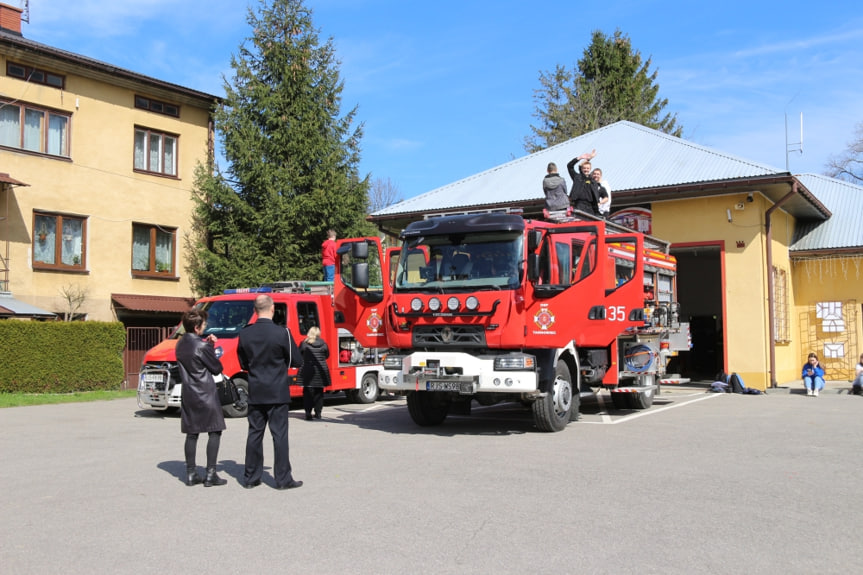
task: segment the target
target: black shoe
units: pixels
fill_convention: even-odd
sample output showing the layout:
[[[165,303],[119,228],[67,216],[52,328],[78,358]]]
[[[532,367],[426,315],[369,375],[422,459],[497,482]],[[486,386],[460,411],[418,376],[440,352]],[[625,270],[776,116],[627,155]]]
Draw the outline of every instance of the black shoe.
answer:
[[[283,490],[297,488],[301,487],[303,485],[303,481],[291,480],[290,482],[283,486],[276,486],[276,489],[281,490]]]
[[[314,416],[315,419],[322,419],[322,417],[321,413],[316,413]]]
[[[310,412],[305,415],[305,419],[308,420],[312,420],[313,418]]]
[[[251,489],[256,487],[260,485],[261,484],[261,480],[257,480],[252,482],[246,483],[242,486],[246,489]]]
[[[219,477],[216,473],[215,469],[207,469],[207,473],[203,483],[205,487],[216,486],[221,486],[227,484],[227,481]]]
[[[203,482],[203,478],[198,474],[196,469],[187,469],[186,486],[193,486],[199,484]]]

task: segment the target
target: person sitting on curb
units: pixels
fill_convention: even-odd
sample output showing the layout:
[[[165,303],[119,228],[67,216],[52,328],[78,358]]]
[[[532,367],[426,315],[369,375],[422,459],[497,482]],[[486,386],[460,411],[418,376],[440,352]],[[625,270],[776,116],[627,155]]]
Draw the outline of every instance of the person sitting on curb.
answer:
[[[818,358],[815,353],[809,353],[807,362],[802,369],[802,375],[805,387],[806,387],[808,396],[818,396],[820,390],[824,388],[824,377],[825,373],[824,369],[820,366]]]

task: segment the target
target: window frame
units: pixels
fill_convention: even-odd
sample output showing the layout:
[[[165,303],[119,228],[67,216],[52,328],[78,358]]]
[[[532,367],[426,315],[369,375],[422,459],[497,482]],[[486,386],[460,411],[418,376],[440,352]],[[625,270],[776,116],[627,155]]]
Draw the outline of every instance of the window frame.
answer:
[[[169,279],[174,280],[179,279],[176,272],[177,258],[177,228],[141,222],[132,222],[131,257],[130,266],[132,277],[143,278]],[[148,231],[149,242],[148,249],[148,269],[135,269],[135,234],[137,228]],[[171,250],[169,268],[160,270],[160,261],[157,254],[158,238],[159,232],[171,235]]]
[[[6,76],[27,82],[35,83],[63,90],[65,89],[65,75],[47,71],[47,70],[30,66],[16,62],[7,60],[6,69]],[[59,79],[59,85],[48,81],[49,77],[54,77]],[[14,67],[23,69],[23,76],[13,72]]]
[[[71,113],[42,106],[34,105],[24,101],[0,98],[0,108],[18,108],[18,128],[17,145],[11,145],[0,142],[0,148],[8,149],[53,158],[71,160],[71,131],[72,117]],[[27,122],[27,111],[42,115],[40,126],[39,149],[35,150],[25,147]],[[51,120],[53,116],[66,120],[61,144],[61,152],[64,148],[66,153],[55,154],[50,152],[51,146]]]
[[[140,109],[172,117],[179,118],[180,116],[180,107],[178,104],[174,104],[164,101],[158,100],[137,94],[135,94],[133,99],[134,107]]]
[[[38,210],[34,210],[33,214],[31,239],[32,243],[31,254],[33,270],[44,270],[74,272],[87,272],[87,228],[88,216],[61,213]],[[74,241],[74,237],[67,238],[69,234],[57,233],[57,230],[63,230],[64,221],[79,221],[81,226],[81,232],[79,253],[72,253],[73,263],[67,264],[63,262],[63,243]],[[54,237],[54,264],[37,259],[37,246],[45,244],[48,240],[47,234],[51,233]],[[37,222],[40,217],[54,219],[54,230],[43,230]],[[78,264],[74,263],[75,256],[79,259]],[[39,238],[44,232],[45,238]]]
[[[179,135],[177,134],[149,128],[139,125],[135,125],[133,135],[133,170],[138,173],[161,176],[175,179],[179,179]],[[161,140],[159,155],[160,155],[160,169],[151,169],[150,160],[151,155],[150,151],[152,135],[160,136]],[[173,157],[173,173],[164,171],[165,159],[165,149],[164,142],[166,138],[170,138],[174,140]],[[137,145],[139,132],[144,133],[145,137],[144,143],[143,156],[146,168],[137,166],[137,156],[138,152]]]

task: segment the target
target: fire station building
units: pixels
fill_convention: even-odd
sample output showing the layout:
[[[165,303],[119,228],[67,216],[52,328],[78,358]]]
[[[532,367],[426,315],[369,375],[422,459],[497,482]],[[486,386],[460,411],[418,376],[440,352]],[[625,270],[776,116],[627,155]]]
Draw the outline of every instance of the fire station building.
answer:
[[[541,185],[548,162],[554,162],[570,186],[566,162],[595,148],[594,167],[600,167],[611,188],[611,220],[668,242],[678,262],[678,293],[682,320],[689,321],[692,347],[679,358],[681,376],[710,381],[719,370],[739,372],[749,387],[764,388],[800,379],[800,369],[810,351],[817,353],[830,381],[851,381],[861,351],[861,302],[857,300],[863,265],[863,231],[856,220],[863,211],[863,187],[812,173],[796,175],[625,121],[608,126],[393,205],[370,216],[382,231],[395,236],[408,222],[437,215],[489,211],[519,211],[526,217],[543,218],[544,196]]]

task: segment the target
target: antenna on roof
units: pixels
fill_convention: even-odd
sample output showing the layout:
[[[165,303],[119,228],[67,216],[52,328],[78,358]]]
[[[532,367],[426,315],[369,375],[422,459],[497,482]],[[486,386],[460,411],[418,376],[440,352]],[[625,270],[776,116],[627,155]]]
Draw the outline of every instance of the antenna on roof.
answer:
[[[29,0],[23,0],[21,8],[22,8],[21,21],[29,23]]]
[[[788,126],[787,111],[785,117],[785,131],[786,153],[786,171],[790,172],[789,161],[789,156],[790,152],[798,151],[801,155],[803,152],[803,112],[800,113],[800,138],[799,142],[793,143],[789,143],[788,138]]]

